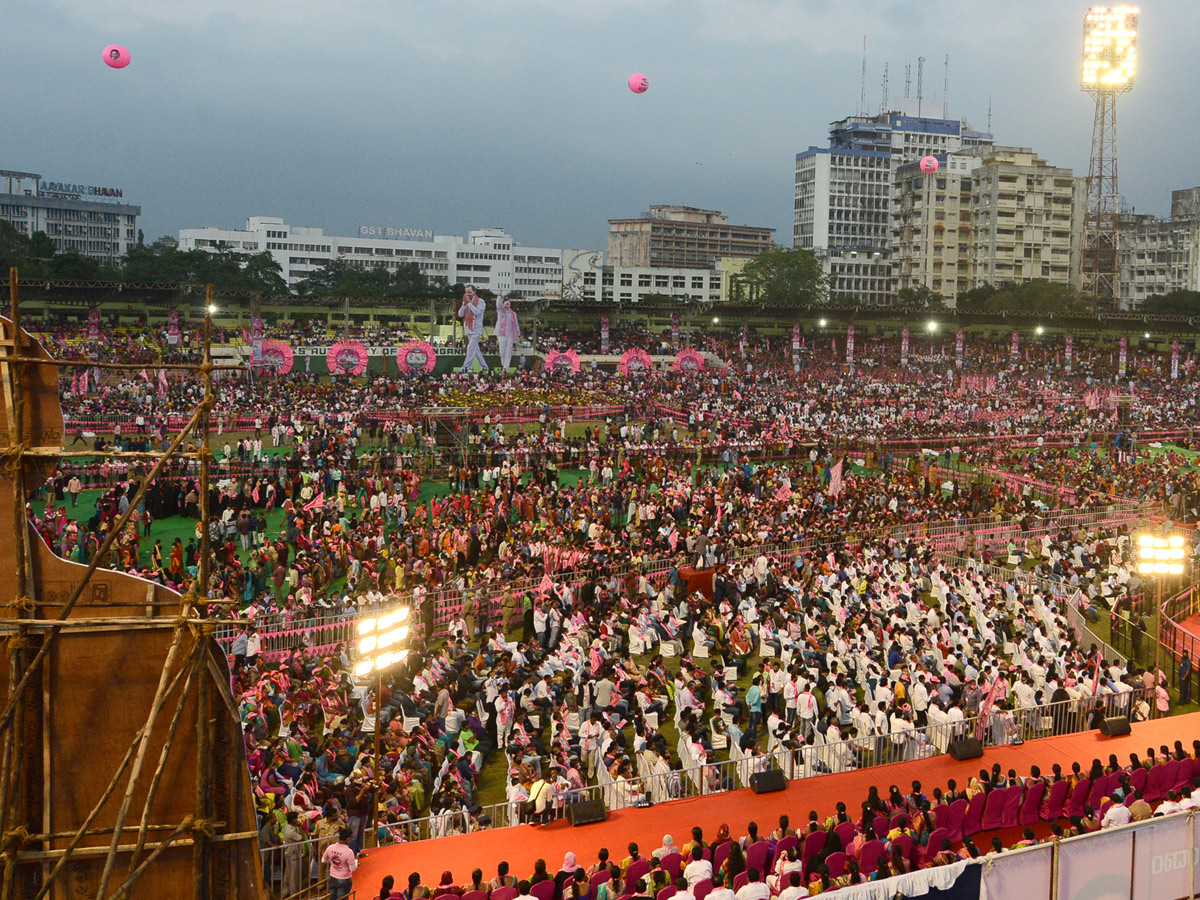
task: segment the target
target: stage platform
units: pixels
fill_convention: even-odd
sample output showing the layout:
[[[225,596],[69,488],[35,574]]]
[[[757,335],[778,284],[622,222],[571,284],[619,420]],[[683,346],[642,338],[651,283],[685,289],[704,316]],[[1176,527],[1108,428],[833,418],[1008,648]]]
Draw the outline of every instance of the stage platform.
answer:
[[[644,855],[660,845],[663,835],[670,833],[680,845],[689,840],[691,826],[702,826],[707,840],[725,823],[736,838],[746,833],[746,822],[756,821],[764,835],[776,827],[779,815],[788,814],[794,827],[807,821],[810,809],[823,818],[836,812],[837,801],[844,801],[854,815],[873,784],[885,795],[893,783],[907,793],[913,780],[920,780],[927,795],[953,777],[962,789],[972,775],[997,763],[1024,775],[1036,764],[1046,773],[1057,762],[1067,771],[1076,760],[1087,768],[1094,757],[1105,761],[1112,752],[1125,764],[1131,751],[1144,756],[1146,748],[1181,741],[1190,753],[1192,740],[1200,737],[1200,712],[1132,725],[1130,736],[1106,738],[1093,731],[1029,741],[1022,745],[991,748],[975,760],[958,761],[946,756],[794,781],[782,792],[759,795],[743,790],[664,803],[645,809],[630,809],[610,812],[606,822],[572,828],[564,819],[547,826],[518,826],[370,850],[355,874],[354,885],[360,896],[374,897],[384,876],[391,873],[402,887],[411,871],[420,873],[426,885],[436,884],[443,871],[450,870],[459,885],[470,880],[471,869],[479,866],[488,880],[495,875],[497,862],[507,859],[514,875],[525,878],[538,858],[546,860],[548,871],[557,872],[567,851],[575,851],[581,864],[592,865],[600,848],[607,847],[615,860],[624,859],[628,842],[637,841]]]

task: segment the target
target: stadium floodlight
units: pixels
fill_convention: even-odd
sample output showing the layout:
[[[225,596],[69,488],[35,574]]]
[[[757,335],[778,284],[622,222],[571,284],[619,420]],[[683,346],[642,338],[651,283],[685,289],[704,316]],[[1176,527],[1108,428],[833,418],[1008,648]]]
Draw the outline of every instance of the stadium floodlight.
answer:
[[[1085,91],[1108,92],[1122,92],[1132,88],[1137,63],[1136,44],[1139,7],[1122,5],[1113,7],[1097,6],[1089,9],[1084,21],[1081,86]]]
[[[1184,571],[1185,546],[1182,536],[1173,536],[1168,538],[1158,537],[1148,533],[1143,533],[1138,538],[1139,554],[1138,572],[1144,575],[1182,575]]]

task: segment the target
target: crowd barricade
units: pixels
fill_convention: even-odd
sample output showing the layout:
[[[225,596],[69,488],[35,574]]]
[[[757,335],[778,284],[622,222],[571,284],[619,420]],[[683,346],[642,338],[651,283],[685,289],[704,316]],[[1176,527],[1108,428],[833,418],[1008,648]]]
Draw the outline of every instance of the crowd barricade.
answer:
[[[325,900],[329,895],[327,867],[320,865],[320,855],[331,842],[330,838],[322,839],[311,838],[301,841],[260,848],[263,885],[267,896],[282,900]]]

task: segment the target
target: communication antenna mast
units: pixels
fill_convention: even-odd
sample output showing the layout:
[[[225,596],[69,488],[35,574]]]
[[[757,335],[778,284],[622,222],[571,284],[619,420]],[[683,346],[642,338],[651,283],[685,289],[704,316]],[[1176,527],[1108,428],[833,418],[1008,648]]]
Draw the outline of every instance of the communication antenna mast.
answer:
[[[880,114],[888,112],[889,76],[889,65],[885,63],[882,80],[882,98],[880,110]]]
[[[923,72],[925,57],[918,57],[917,84],[918,117],[921,117],[922,113],[923,89]]]
[[[992,97],[989,93],[988,103],[987,124],[988,133],[990,133],[992,128]]]
[[[905,90],[904,95],[905,99],[909,99],[911,96],[911,80],[912,68],[911,63],[906,63],[905,68]]]
[[[950,82],[949,73],[949,55],[946,53],[944,65],[943,111],[943,119],[948,118],[948,109],[949,87]]]
[[[860,84],[859,115],[866,115],[866,90],[865,83],[867,59],[867,37],[864,33],[863,40],[863,47]]]

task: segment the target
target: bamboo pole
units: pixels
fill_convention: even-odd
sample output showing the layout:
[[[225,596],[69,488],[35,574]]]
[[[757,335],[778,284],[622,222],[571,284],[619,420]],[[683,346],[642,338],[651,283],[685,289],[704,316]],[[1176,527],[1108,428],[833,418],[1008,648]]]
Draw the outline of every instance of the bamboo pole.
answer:
[[[125,793],[114,826],[114,833],[97,891],[97,897],[104,897],[115,863],[124,824],[148,749],[155,723],[166,698],[165,689],[169,675],[181,645],[185,629],[178,628],[167,654],[153,701],[143,729]]]

